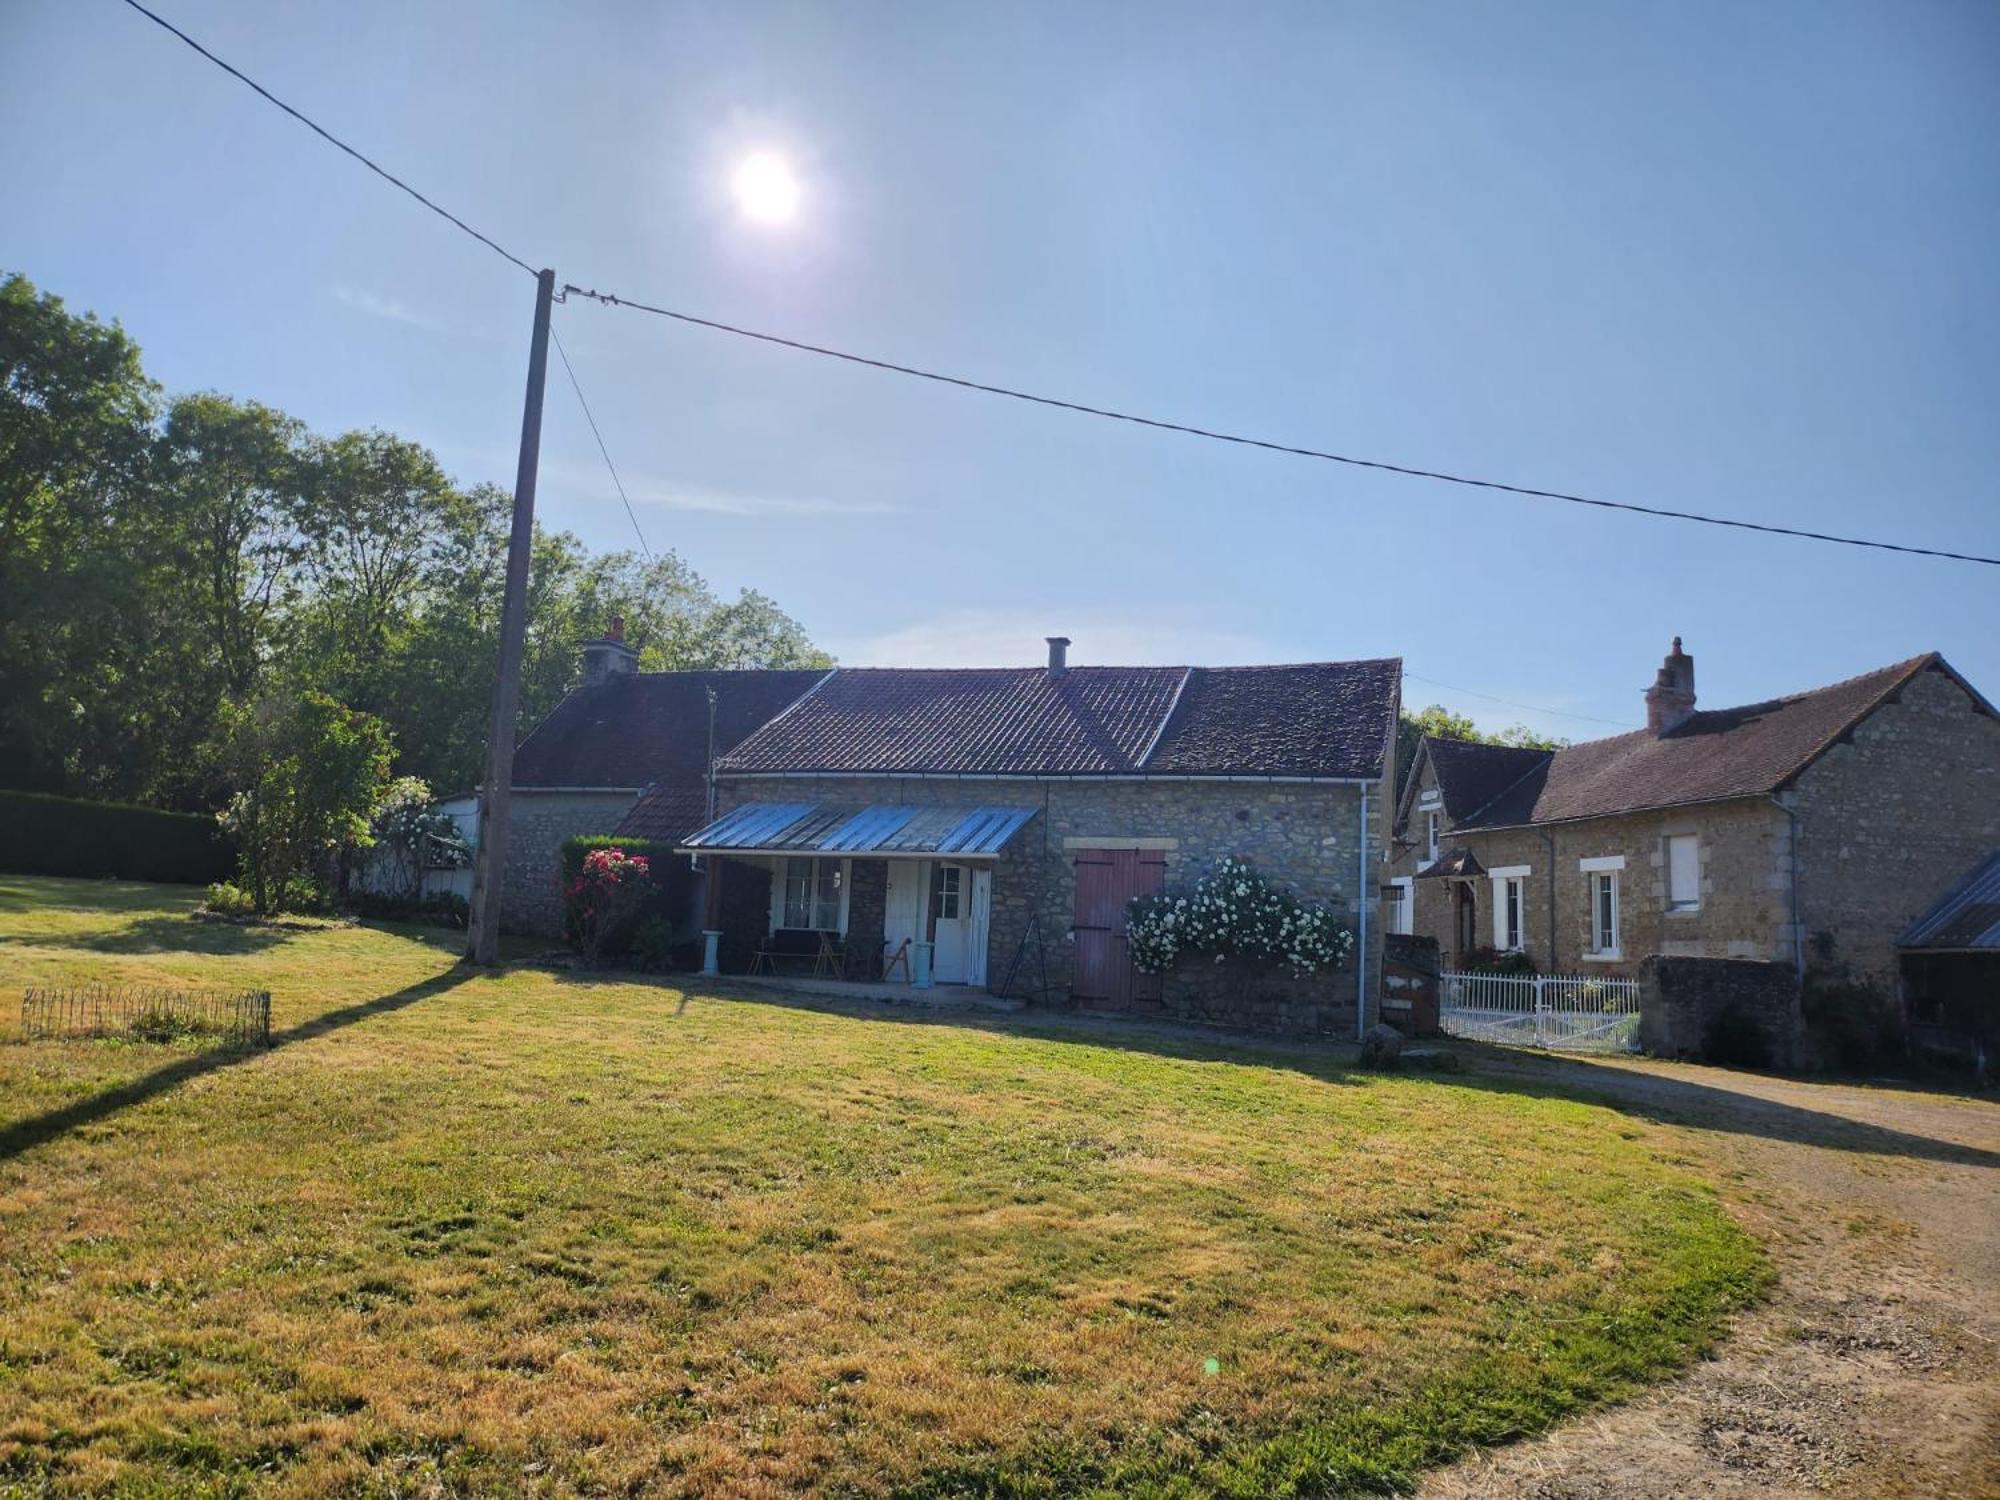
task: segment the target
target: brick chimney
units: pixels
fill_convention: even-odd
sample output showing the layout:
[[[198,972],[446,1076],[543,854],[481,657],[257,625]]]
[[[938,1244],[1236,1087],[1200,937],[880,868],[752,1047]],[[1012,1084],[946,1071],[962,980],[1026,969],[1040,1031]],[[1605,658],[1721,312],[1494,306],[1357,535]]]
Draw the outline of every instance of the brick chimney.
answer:
[[[1064,676],[1067,671],[1066,653],[1071,641],[1068,637],[1052,636],[1046,638],[1048,649],[1048,674],[1052,679]]]
[[[1668,734],[1693,715],[1696,699],[1693,659],[1683,651],[1681,638],[1676,636],[1653,684],[1645,693],[1648,729],[1656,738]]]
[[[587,640],[583,644],[584,686],[599,686],[616,676],[635,673],[638,654],[625,643],[623,617],[613,615],[603,636]]]

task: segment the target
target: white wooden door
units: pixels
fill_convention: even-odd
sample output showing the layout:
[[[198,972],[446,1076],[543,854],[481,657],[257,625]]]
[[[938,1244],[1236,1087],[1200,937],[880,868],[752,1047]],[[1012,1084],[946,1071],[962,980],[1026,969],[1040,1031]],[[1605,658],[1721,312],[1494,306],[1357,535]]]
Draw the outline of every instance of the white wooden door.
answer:
[[[970,873],[966,866],[946,862],[933,879],[934,953],[933,966],[934,978],[941,983],[963,983],[967,981],[968,930],[970,926]]]
[[[992,871],[987,868],[974,868],[971,874],[971,902],[967,938],[966,983],[982,988],[987,982]]]
[[[887,863],[884,931],[885,935],[884,964],[892,957],[906,939],[913,945],[923,939],[929,887],[929,861],[891,858]],[[910,957],[908,969],[899,971],[899,976],[914,972],[914,958]]]

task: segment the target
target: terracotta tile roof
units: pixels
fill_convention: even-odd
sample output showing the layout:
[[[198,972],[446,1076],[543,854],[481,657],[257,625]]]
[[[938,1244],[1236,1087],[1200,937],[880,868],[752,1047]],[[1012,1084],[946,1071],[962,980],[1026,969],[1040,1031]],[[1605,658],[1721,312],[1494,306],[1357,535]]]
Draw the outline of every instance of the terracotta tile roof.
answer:
[[[718,753],[730,749],[824,678],[824,671],[741,670],[731,671],[622,674],[599,686],[577,688],[561,701],[517,748],[513,782],[518,787],[545,786],[627,788],[704,785],[707,771],[707,690],[716,690],[716,742]]]
[[[1464,822],[1551,757],[1551,750],[1498,745],[1426,736],[1422,746],[1432,765],[1446,816],[1454,822]]]
[[[1173,719],[1145,769],[1158,773],[1217,774],[1248,771],[1273,775],[1333,776],[1369,779],[1379,776],[1400,693],[1401,661],[1387,660],[1193,670]]]
[[[1859,721],[1920,671],[1936,668],[1957,677],[1935,652],[1821,688],[1765,702],[1718,710],[1699,710],[1663,737],[1642,730],[1557,750],[1458,825],[1467,829],[1565,821],[1780,791]]]
[[[722,770],[744,773],[1071,775],[1140,774],[1378,776],[1397,701],[1398,661],[1249,668],[1073,667],[1057,677],[1042,669],[843,669],[723,759]]]
[[[1135,768],[1171,708],[1185,673],[1181,668],[1082,667],[1056,677],[1041,669],[844,669],[725,758],[724,768],[737,771],[954,772],[1045,774],[1126,772]]]
[[[708,821],[708,801],[705,781],[692,784],[658,786],[641,797],[612,831],[615,836],[649,839],[677,843]]]

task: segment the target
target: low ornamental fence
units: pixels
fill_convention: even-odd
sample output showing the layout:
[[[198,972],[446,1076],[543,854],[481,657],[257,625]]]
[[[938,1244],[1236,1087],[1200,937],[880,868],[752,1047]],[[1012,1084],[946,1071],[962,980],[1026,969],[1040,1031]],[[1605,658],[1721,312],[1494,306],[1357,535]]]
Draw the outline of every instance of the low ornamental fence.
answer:
[[[268,1045],[270,1040],[270,995],[268,991],[177,988],[162,986],[100,984],[66,987],[31,987],[24,991],[21,1015],[22,1030],[28,1039],[120,1036],[143,1041],[168,1041],[181,1038],[218,1039],[242,1045]]]
[[[1471,973],[1447,971],[1440,974],[1440,1023],[1446,1034],[1487,1042],[1568,1050],[1622,1052],[1639,1050],[1640,990],[1638,980],[1571,975]]]

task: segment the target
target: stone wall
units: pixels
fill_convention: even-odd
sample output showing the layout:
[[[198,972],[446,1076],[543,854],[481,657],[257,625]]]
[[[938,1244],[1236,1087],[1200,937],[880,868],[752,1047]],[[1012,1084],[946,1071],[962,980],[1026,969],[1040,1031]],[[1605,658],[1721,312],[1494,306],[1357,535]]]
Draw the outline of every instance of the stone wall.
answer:
[[[1791,1069],[1800,1066],[1803,1044],[1800,985],[1792,964],[1689,957],[1648,957],[1638,968],[1641,991],[1641,1044],[1648,1053],[1669,1058],[1694,1057]],[[1725,1032],[1733,1021],[1762,1038],[1764,1057],[1731,1056],[1723,1045]]]
[[[1653,954],[1793,962],[1795,956],[1791,915],[1790,836],[1787,815],[1767,798],[1745,798],[1660,811],[1517,829],[1447,831],[1445,847],[1470,849],[1484,869],[1523,867],[1523,946],[1541,971],[1630,976],[1641,959]],[[1447,967],[1462,959],[1451,906],[1453,881],[1418,877],[1412,881],[1413,931],[1437,941]],[[1591,884],[1580,860],[1619,857],[1619,947],[1615,960],[1592,952]],[[1666,862],[1667,838],[1684,833],[1697,837],[1700,868],[1700,906],[1687,912],[1670,909]],[[1494,946],[1496,890],[1492,879],[1480,876],[1471,883],[1476,909],[1475,946]],[[1413,842],[1398,842],[1387,876],[1416,876],[1425,851]]]
[[[1892,998],[1897,991],[1896,935],[2000,844],[2000,722],[1978,710],[1972,698],[1946,673],[1934,667],[1919,674],[1802,775],[1787,801],[1798,817],[1799,885],[1809,959],[1846,970]]]
[[[846,934],[849,954],[873,955],[873,961],[879,971],[885,940],[887,877],[887,861],[882,859],[856,859],[851,862],[851,884],[848,896],[848,922]],[[878,977],[855,966],[852,970],[856,977]]]
[[[1379,855],[1393,808],[1371,787],[1366,893],[1359,892],[1359,787],[1313,783],[971,780],[885,778],[769,781],[731,777],[719,787],[722,807],[760,800],[1034,806],[1039,814],[1016,835],[995,863],[987,969],[989,986],[999,986],[1034,918],[1038,917],[1051,997],[1067,997],[1071,979],[1076,850],[1080,847],[1134,847],[1140,839],[1164,845],[1169,888],[1187,883],[1226,854],[1247,855],[1276,883],[1327,906],[1352,927],[1362,899],[1370,903],[1366,964],[1371,997],[1379,984],[1381,936],[1377,914]],[[1278,1030],[1354,1034],[1357,979],[1353,958],[1338,973],[1302,982],[1281,974],[1246,975],[1235,965],[1186,966],[1163,979],[1163,1012],[1193,1022]],[[1039,987],[1039,964],[1030,945],[1014,993]]]
[[[512,797],[507,854],[501,894],[501,926],[504,931],[559,938],[561,932],[560,853],[564,840],[577,835],[609,834],[637,800],[634,794],[623,792],[551,792],[515,790]]]

